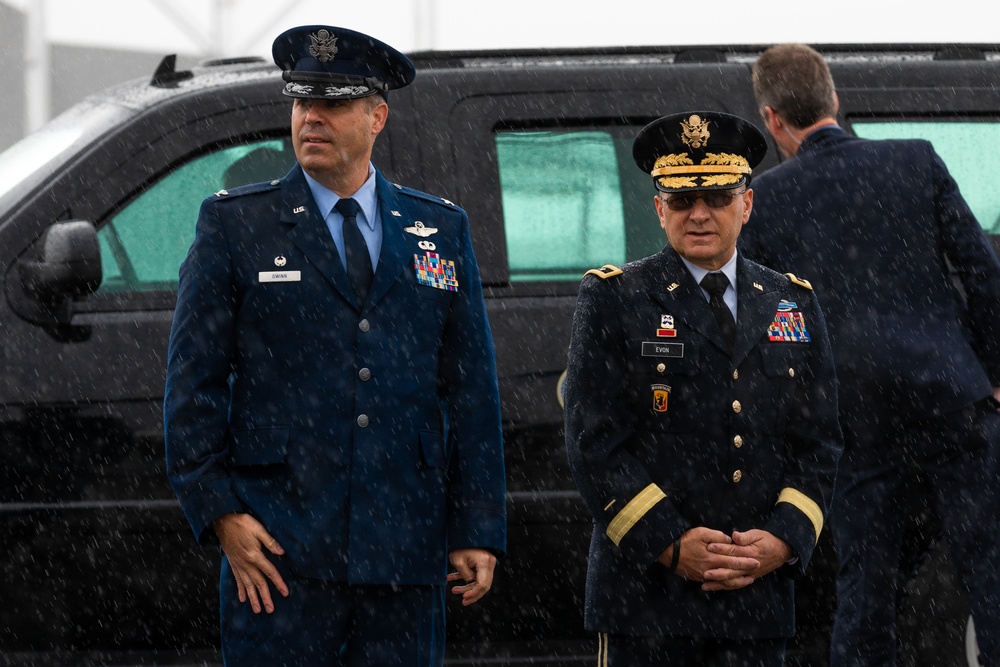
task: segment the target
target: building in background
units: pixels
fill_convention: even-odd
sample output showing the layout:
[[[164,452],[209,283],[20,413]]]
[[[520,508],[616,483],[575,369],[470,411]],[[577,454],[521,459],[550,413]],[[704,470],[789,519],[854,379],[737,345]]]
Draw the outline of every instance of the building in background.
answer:
[[[48,77],[29,74],[26,58],[29,29],[27,16],[21,11],[0,1],[0,115],[0,151],[4,150],[27,134],[32,124],[28,120],[29,96],[32,86],[47,86],[48,117],[53,118],[88,96],[115,84],[137,78],[151,78],[158,64],[167,53],[159,53],[54,44],[48,44]],[[178,58],[178,67],[187,67],[196,63],[198,58],[187,56]]]

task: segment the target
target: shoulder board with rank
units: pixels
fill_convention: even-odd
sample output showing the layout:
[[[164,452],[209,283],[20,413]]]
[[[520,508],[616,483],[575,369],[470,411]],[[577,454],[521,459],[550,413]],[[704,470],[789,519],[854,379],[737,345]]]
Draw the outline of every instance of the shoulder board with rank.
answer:
[[[280,185],[281,181],[276,179],[276,180],[255,183],[217,191],[214,195],[217,198],[223,198],[234,197],[272,190],[276,188]]]
[[[391,184],[402,193],[409,195],[422,200],[438,204],[453,210],[460,208],[455,203],[447,199],[440,197],[395,183]]]
[[[605,280],[622,274],[624,272],[620,268],[610,264],[606,264],[600,268],[589,269],[583,276],[594,275]]]
[[[791,282],[804,288],[811,290],[813,289],[811,283],[807,280],[799,278],[792,273],[787,273],[785,274]]]

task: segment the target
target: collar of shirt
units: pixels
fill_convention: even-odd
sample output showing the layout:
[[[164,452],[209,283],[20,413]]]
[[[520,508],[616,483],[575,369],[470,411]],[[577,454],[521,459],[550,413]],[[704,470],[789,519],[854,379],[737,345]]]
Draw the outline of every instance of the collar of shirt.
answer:
[[[719,271],[725,274],[729,280],[730,284],[723,296],[725,302],[732,312],[735,321],[737,312],[737,293],[736,289],[737,281],[737,269],[736,271],[738,251],[736,251],[731,258]],[[700,286],[701,280],[711,272],[690,262],[683,257],[679,257],[690,272],[696,283]],[[707,301],[710,300],[710,295],[703,289],[701,290]]]
[[[364,222],[371,230],[375,229],[377,218],[377,203],[375,171],[370,162],[369,166],[368,177],[365,182],[351,197],[359,204]],[[303,170],[306,179],[318,208],[325,218],[329,215],[341,197],[331,190],[318,182]]]

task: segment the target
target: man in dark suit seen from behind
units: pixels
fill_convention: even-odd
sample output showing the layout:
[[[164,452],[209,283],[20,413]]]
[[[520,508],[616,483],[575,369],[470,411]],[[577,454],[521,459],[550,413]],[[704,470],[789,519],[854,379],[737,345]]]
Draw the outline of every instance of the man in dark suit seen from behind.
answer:
[[[495,355],[466,213],[450,201],[391,183],[370,162],[373,146],[388,117],[387,91],[408,85],[416,73],[407,56],[367,35],[334,26],[307,26],[288,30],[275,40],[272,51],[291,101],[291,132],[297,163],[284,178],[220,191],[202,203],[195,240],[183,265],[169,348],[164,412],[168,474],[198,541],[222,547],[221,628],[224,661],[239,666],[435,667],[443,662],[446,585],[468,606],[490,589],[497,556],[505,549],[505,484]]]
[[[995,447],[997,417],[994,400],[1000,393],[1000,267],[986,237],[940,157],[926,140],[861,140],[837,126],[838,100],[828,65],[816,50],[801,44],[781,44],[765,50],[753,67],[753,87],[766,127],[787,160],[757,178],[754,215],[740,243],[748,255],[777,270],[807,272],[823,304],[836,359],[845,447],[831,513],[831,526],[838,557],[837,606],[831,650],[832,666],[895,665],[898,572],[907,497],[917,472],[926,478],[974,617],[983,665],[1000,662],[1000,582],[997,575],[997,539]],[[964,295],[955,288],[948,265],[956,269]]]

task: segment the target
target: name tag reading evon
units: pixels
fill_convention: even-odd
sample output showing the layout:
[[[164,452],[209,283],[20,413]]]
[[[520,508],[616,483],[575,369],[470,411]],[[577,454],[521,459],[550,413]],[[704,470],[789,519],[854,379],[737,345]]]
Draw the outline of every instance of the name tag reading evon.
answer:
[[[262,283],[285,282],[297,282],[301,280],[301,271],[264,271],[259,273],[259,282]]]
[[[684,354],[684,343],[643,342],[641,354],[645,357],[654,357],[683,358]]]

